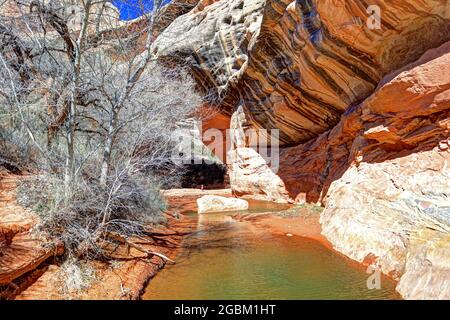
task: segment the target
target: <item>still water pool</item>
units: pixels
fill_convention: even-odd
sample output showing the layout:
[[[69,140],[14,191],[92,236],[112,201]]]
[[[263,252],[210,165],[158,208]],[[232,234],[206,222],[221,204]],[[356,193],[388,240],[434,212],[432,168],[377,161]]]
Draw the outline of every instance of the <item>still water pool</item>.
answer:
[[[142,299],[400,299],[399,295],[395,292],[395,282],[383,276],[381,280],[381,289],[368,290],[366,282],[370,275],[359,265],[325,247],[319,242],[299,237],[277,236],[256,228],[247,222],[240,222],[225,214],[207,214],[192,217],[197,225],[197,231],[185,240],[176,264],[166,266],[156,277],[151,280]]]

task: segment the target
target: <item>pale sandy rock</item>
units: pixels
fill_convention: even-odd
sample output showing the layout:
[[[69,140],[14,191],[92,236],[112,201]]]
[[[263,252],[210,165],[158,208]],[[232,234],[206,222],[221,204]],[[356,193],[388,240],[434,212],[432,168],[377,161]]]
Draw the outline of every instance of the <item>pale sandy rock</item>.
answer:
[[[248,203],[246,200],[235,198],[230,198],[218,196],[210,195],[206,195],[198,199],[197,198],[198,213],[199,213],[230,211],[247,210],[248,208]]]
[[[167,204],[169,210],[176,213],[181,213],[192,212],[197,211],[196,200],[206,195],[213,195],[225,197],[233,197],[231,189],[216,189],[212,190],[192,189],[170,189],[168,190],[162,190],[161,195],[164,199]]]
[[[290,201],[289,195],[282,180],[275,173],[264,158],[253,148],[249,146],[248,137],[246,139],[246,117],[242,108],[238,108],[231,118],[230,133],[232,144],[227,158],[228,172],[230,179],[230,185],[233,193],[240,196],[248,195],[255,199],[285,203]]]
[[[450,161],[450,153],[433,150],[379,163],[362,163],[357,167],[350,167],[340,179],[333,182],[328,192],[327,206],[321,216],[322,232],[337,250],[360,262],[372,256],[372,262],[379,266],[383,272],[399,280],[398,290],[406,298],[423,298],[450,299],[450,171],[447,166]]]

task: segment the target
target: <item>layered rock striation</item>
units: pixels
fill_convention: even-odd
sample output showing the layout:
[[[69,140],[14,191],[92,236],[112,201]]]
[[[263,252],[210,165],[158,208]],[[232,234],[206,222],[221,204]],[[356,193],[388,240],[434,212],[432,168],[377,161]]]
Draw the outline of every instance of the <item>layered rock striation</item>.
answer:
[[[450,171],[449,133],[450,125],[450,41],[440,47],[429,51],[417,61],[385,77],[380,83],[378,90],[363,103],[347,112],[335,128],[304,144],[283,150],[281,158],[280,176],[293,196],[299,201],[320,202],[326,206],[321,216],[322,232],[337,250],[358,261],[378,266],[381,270],[399,281],[397,289],[406,299],[448,299],[450,295]]]
[[[248,202],[245,200],[236,198],[224,197],[213,195],[206,195],[196,200],[198,209],[196,210],[201,214],[211,212],[237,211],[242,210],[247,210],[249,206]]]
[[[369,96],[375,89],[383,76],[417,59],[427,50],[450,40],[450,13],[445,2],[431,0],[419,1],[409,0],[387,1],[376,1],[381,14],[380,26],[370,24],[376,12],[371,11],[366,2],[359,0],[342,1],[330,0],[222,0],[200,2],[194,10],[176,19],[161,35],[155,44],[154,51],[162,58],[173,61],[179,58],[186,59],[200,86],[210,97],[211,104],[220,104],[223,113],[229,115],[241,104],[254,128],[280,129],[281,144],[287,146],[307,141],[337,124],[345,111]]]
[[[386,76],[381,82],[377,91],[361,104],[348,110],[334,128],[303,144],[281,150],[279,174],[291,195],[301,201],[326,203],[326,197],[329,193],[330,184],[341,177],[350,166],[358,166],[362,163],[380,163],[393,159],[405,157],[412,154],[418,154],[438,148],[442,157],[448,153],[449,121],[450,103],[449,99],[450,77],[450,42],[429,51],[414,63],[407,65],[403,68]]]
[[[361,0],[192,0],[185,3],[196,8],[176,11],[173,17],[181,15],[173,21],[162,21],[159,35],[152,48],[161,61],[170,65],[187,64],[207,98],[203,111],[209,115],[207,126],[222,130],[231,127],[231,137],[235,143],[228,154],[231,191],[238,196],[248,195],[267,200],[321,203],[325,208],[320,217],[322,232],[336,249],[353,259],[374,266],[399,281],[397,289],[406,299],[450,299],[450,174],[449,170],[450,152],[450,9],[446,1],[430,0],[375,0],[374,7]],[[274,173],[265,159],[248,144],[245,138],[246,130],[251,129],[280,129],[280,169]],[[130,26],[142,27],[142,21],[133,21]]]

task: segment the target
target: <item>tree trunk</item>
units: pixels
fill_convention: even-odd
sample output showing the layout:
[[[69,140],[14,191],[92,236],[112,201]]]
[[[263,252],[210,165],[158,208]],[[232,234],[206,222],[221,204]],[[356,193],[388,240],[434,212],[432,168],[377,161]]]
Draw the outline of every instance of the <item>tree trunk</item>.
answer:
[[[74,50],[73,64],[72,85],[70,96],[70,100],[68,122],[67,145],[66,165],[65,172],[65,190],[66,200],[70,199],[75,172],[75,154],[74,150],[76,118],[76,98],[78,95],[81,67],[81,57],[83,50],[84,42],[87,32],[92,1],[88,0],[84,5],[85,11],[83,21],[77,41]]]
[[[109,172],[111,158],[111,154],[113,146],[114,141],[114,137],[116,133],[116,126],[118,114],[116,108],[112,107],[111,115],[109,123],[108,134],[104,147],[103,157],[101,170],[100,183],[101,186],[106,186],[108,176]]]
[[[65,199],[67,200],[70,198],[73,179],[74,179],[75,167],[75,161],[74,157],[75,157],[74,149],[75,129],[75,116],[76,112],[75,99],[74,101],[75,95],[75,89],[73,87],[70,101],[68,121],[67,145],[67,149],[65,169]]]

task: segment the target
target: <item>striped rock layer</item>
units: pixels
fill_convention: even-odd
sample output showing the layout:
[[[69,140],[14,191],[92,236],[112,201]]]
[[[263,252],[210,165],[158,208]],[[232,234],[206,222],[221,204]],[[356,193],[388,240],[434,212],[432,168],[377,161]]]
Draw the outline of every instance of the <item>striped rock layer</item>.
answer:
[[[366,98],[373,92],[384,75],[418,58],[427,50],[450,40],[450,10],[445,1],[421,0],[372,1],[379,9],[381,20],[378,26],[373,18],[377,11],[364,0],[340,0],[209,0],[199,2],[196,8],[175,20],[158,39],[154,48],[158,55],[171,61],[175,58],[188,58],[188,64],[204,92],[209,94],[211,104],[219,104],[222,113],[230,115],[239,105],[243,106],[251,125],[256,128],[280,129],[281,145],[294,145],[308,140],[336,125],[345,111]]]

